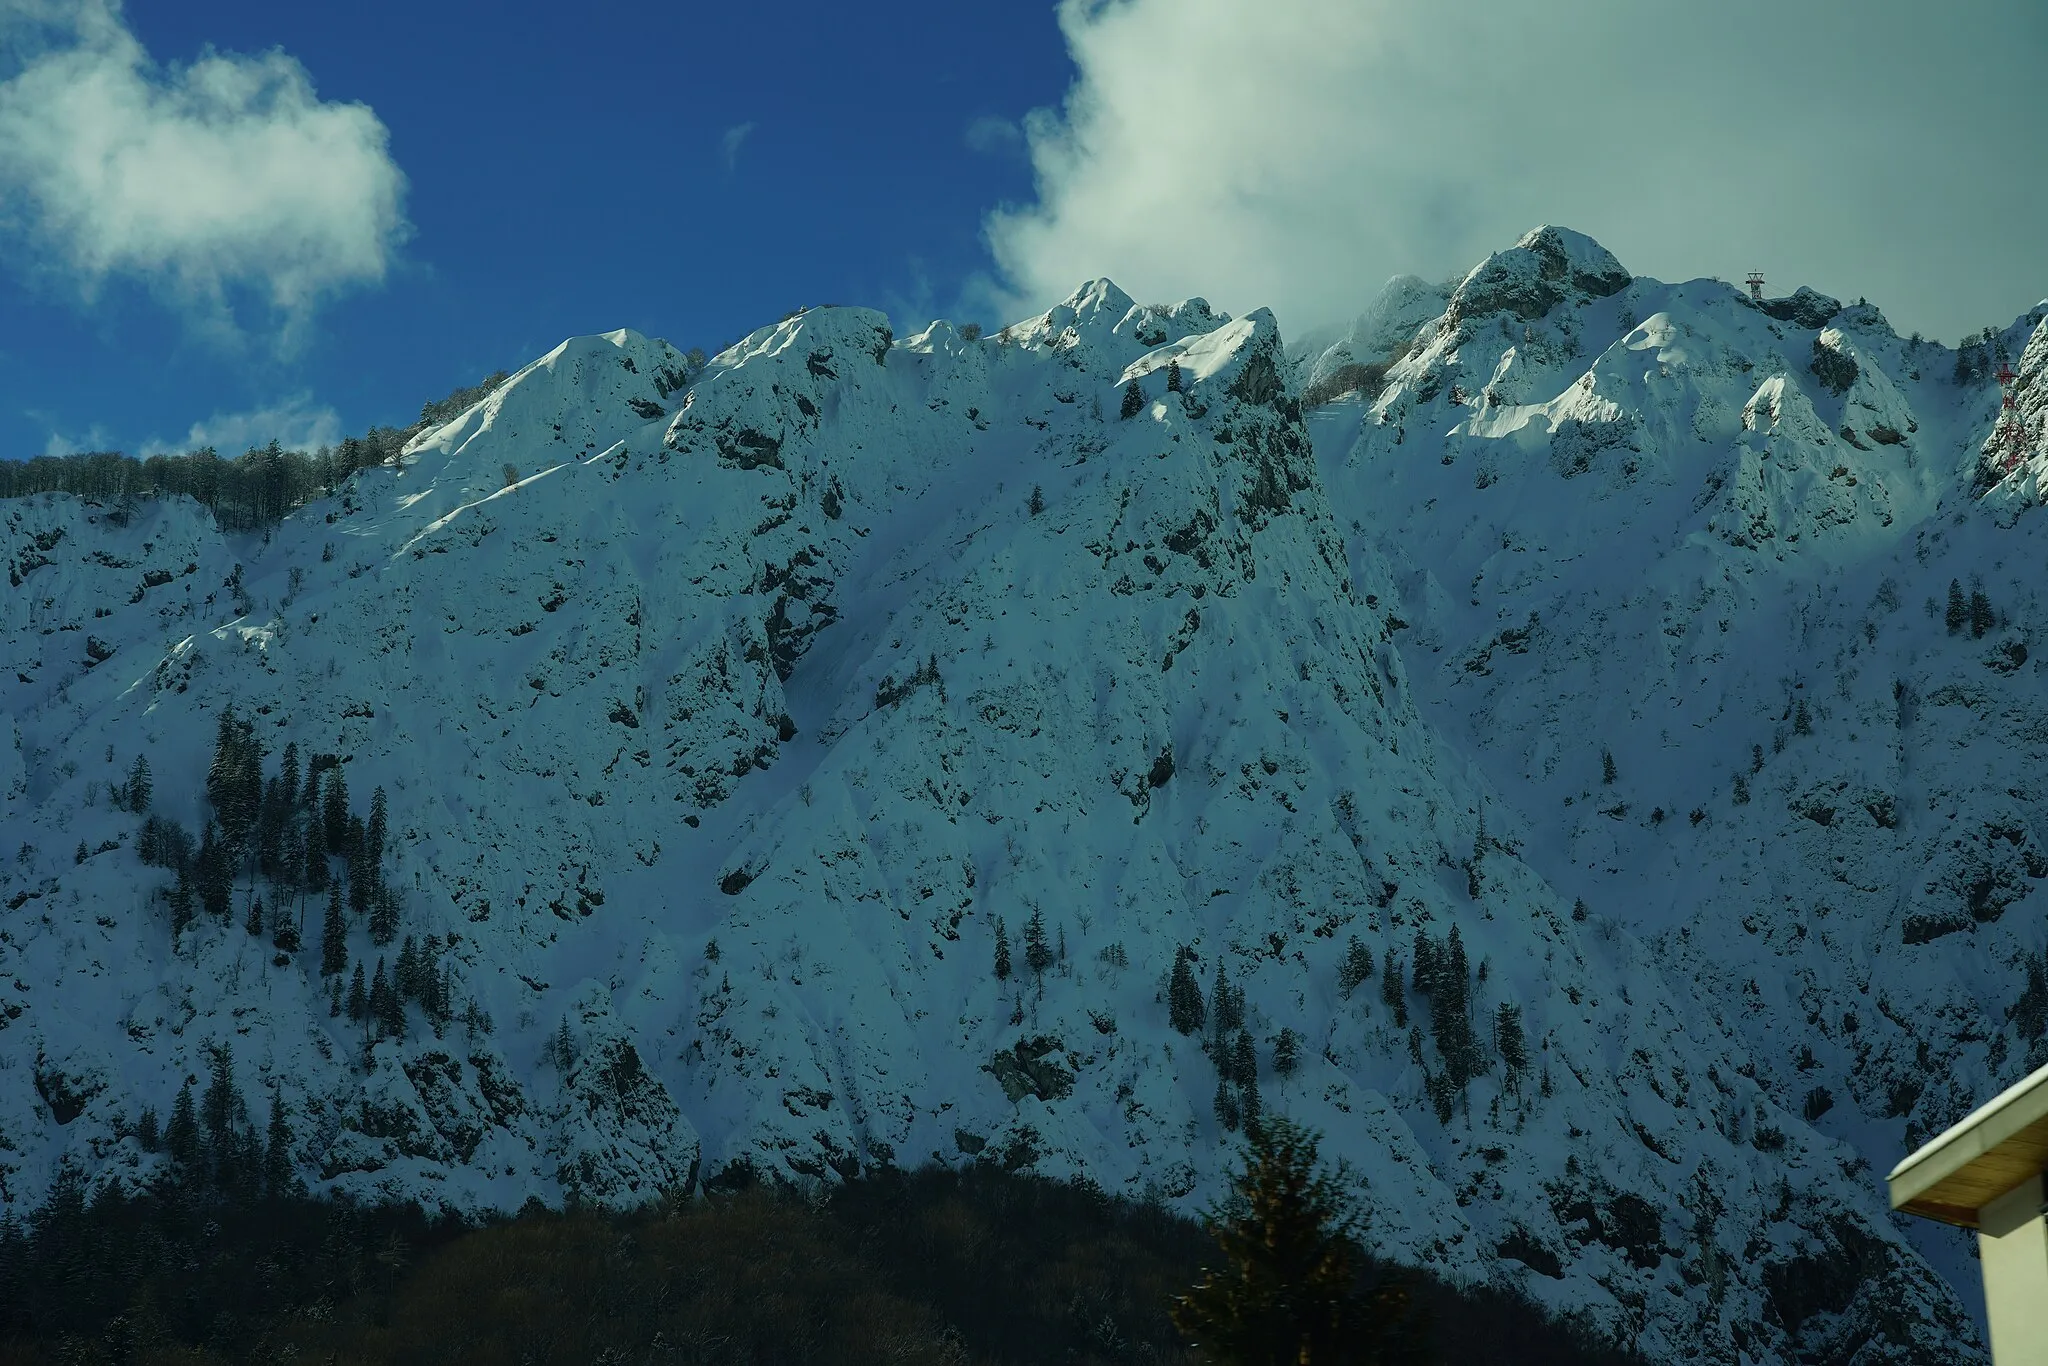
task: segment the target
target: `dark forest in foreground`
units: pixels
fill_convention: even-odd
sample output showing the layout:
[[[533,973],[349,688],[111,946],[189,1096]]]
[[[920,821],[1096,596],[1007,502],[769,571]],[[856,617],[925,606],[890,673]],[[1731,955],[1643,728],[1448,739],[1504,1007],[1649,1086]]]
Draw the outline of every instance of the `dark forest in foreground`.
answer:
[[[478,1225],[427,1217],[413,1207],[364,1208],[304,1199],[235,1202],[184,1190],[86,1201],[74,1183],[25,1222],[0,1223],[0,1363],[418,1362],[635,1363],[1197,1363],[1168,1318],[1168,1307],[1217,1255],[1201,1224],[1153,1208],[991,1166],[870,1176],[815,1195],[757,1184],[629,1213],[549,1212],[532,1203],[519,1217]],[[1631,1363],[1629,1354],[1594,1345],[1509,1292],[1461,1290],[1419,1276],[1408,1280],[1420,1362]],[[1403,1274],[1373,1265],[1369,1280]]]

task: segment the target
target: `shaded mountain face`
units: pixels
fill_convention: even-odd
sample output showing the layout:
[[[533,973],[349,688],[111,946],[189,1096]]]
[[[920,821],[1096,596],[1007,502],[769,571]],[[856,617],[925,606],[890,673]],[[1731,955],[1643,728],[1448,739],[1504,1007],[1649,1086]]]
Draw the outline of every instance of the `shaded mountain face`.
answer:
[[[141,1181],[171,1160],[137,1130],[224,1069],[258,1121],[277,1096],[297,1173],[316,1187],[485,1209],[570,1197],[625,1205],[736,1170],[823,1182],[876,1166],[993,1160],[1195,1208],[1218,1191],[1244,1116],[1264,1109],[1311,1123],[1355,1170],[1376,1249],[1587,1313],[1660,1359],[1969,1360],[1976,1334],[1954,1292],[1889,1222],[1875,1174],[1900,1131],[1861,1099],[1855,1049],[1897,1051],[1997,970],[1960,946],[2019,928],[2030,841],[2001,834],[1955,853],[1950,873],[2015,908],[1910,946],[1950,965],[1954,998],[1864,984],[1891,944],[1873,899],[1789,908],[1766,891],[1808,866],[1866,878],[1886,840],[1947,838],[1904,787],[1808,801],[1836,771],[1778,790],[1805,755],[1855,754],[1833,680],[1807,682],[1807,728],[1696,824],[1673,804],[1690,775],[1660,746],[1651,661],[1685,658],[1686,718],[1729,717],[1797,608],[1821,631],[1849,548],[1950,511],[1981,386],[1928,413],[1874,310],[1843,310],[1810,336],[1713,286],[1635,281],[1587,238],[1544,228],[1443,295],[1403,286],[1349,333],[1347,361],[1401,337],[1379,393],[1307,412],[1271,316],[1137,305],[1105,280],[985,340],[937,324],[904,339],[868,310],[815,309],[758,331],[694,373],[667,344],[623,332],[566,342],[406,453],[261,537],[222,536],[189,501],[113,509],[52,495],[0,504],[0,545],[20,582],[0,600],[7,728],[0,740],[0,960],[0,1200],[25,1207],[69,1160],[97,1180]],[[219,734],[267,779],[292,745],[315,806],[282,795],[254,827],[312,856],[229,858],[238,780],[207,781]],[[201,837],[212,820],[232,889],[174,936],[163,822]],[[2005,639],[1944,634],[1896,572],[1900,640],[1988,655]],[[1709,595],[1678,635],[1642,594],[1676,563]],[[314,863],[339,885],[341,971],[324,974]],[[360,1020],[336,1000],[355,967],[406,986]],[[381,850],[347,822],[380,788],[388,805]],[[1985,1067],[1982,1004],[1943,1038]],[[153,774],[148,840],[128,779],[139,754]],[[2024,687],[2026,663],[1971,675],[1972,687]],[[1722,909],[1746,876],[1754,933]]]

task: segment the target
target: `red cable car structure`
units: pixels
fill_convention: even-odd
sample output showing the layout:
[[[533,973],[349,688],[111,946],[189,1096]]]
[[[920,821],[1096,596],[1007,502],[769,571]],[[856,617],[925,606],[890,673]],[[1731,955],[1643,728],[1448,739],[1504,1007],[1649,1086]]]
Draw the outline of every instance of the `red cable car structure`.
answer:
[[[1991,459],[2002,478],[2012,476],[2027,455],[2024,424],[2017,407],[2016,374],[2008,363],[2001,362],[1995,376],[2000,385],[2002,397],[2000,413],[1991,440]]]

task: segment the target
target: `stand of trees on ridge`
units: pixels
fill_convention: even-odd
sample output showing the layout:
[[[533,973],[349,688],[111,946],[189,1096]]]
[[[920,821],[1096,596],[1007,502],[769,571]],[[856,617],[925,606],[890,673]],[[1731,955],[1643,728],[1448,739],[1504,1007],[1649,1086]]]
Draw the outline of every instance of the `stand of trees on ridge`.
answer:
[[[459,388],[441,400],[424,404],[418,421],[404,428],[372,426],[366,434],[309,452],[283,449],[275,439],[236,458],[224,458],[210,445],[181,455],[158,454],[139,459],[117,452],[94,452],[65,456],[39,456],[26,461],[0,460],[0,497],[19,497],[48,492],[63,492],[100,502],[125,503],[156,497],[187,495],[208,509],[224,531],[261,531],[301,507],[337,492],[356,471],[394,463],[406,443],[421,432],[456,416],[491,393],[510,376],[501,370],[474,386]]]

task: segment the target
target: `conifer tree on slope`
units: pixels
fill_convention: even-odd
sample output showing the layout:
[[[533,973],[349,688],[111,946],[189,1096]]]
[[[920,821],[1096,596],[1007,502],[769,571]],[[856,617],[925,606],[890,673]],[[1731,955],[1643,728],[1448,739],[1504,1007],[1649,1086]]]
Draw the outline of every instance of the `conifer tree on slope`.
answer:
[[[1183,946],[1177,953],[1168,988],[1169,1023],[1176,1031],[1184,1035],[1197,1034],[1203,1027],[1205,1012],[1203,997],[1191,967],[1187,949]]]
[[[1243,1171],[1234,1176],[1226,1200],[1204,1219],[1222,1257],[1222,1265],[1207,1269],[1203,1281],[1175,1301],[1170,1312],[1176,1327],[1218,1366],[1387,1366],[1423,1361],[1405,1285],[1390,1277],[1363,1294],[1358,1287],[1365,1262],[1357,1241],[1359,1221],[1348,1193],[1320,1166],[1317,1136],[1282,1118],[1249,1123]]]
[[[346,924],[343,914],[339,886],[334,886],[330,890],[323,921],[321,945],[321,976],[336,976],[347,969]]]

